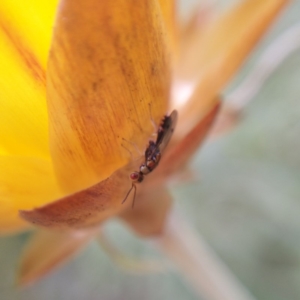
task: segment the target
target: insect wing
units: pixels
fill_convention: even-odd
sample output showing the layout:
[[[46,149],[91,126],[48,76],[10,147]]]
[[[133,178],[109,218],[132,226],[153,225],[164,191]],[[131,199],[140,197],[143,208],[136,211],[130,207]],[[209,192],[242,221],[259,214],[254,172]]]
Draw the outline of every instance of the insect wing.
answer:
[[[149,141],[149,145],[145,151],[145,160],[146,162],[148,158],[153,156],[156,153],[157,149],[156,143],[152,141]]]
[[[176,126],[178,113],[177,113],[176,109],[175,111],[174,109],[170,115],[165,117],[161,125],[161,127],[158,133],[156,143],[156,147],[159,148],[160,152],[161,152],[165,149],[171,138]]]
[[[145,160],[148,161],[155,160],[155,156],[156,158],[165,148],[169,142],[171,138],[175,128],[177,120],[177,115],[178,115],[176,110],[174,110],[169,116],[165,116],[162,122],[158,131],[157,136],[156,142],[150,141],[148,146],[145,152]]]

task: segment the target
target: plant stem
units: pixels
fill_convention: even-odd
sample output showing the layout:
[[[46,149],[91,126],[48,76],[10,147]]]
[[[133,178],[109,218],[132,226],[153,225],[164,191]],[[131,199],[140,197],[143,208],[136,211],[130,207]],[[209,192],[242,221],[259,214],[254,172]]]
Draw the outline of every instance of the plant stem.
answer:
[[[208,246],[198,233],[195,233],[185,221],[172,211],[166,223],[165,230],[158,238],[154,238],[152,241],[157,248],[166,255],[186,278],[193,287],[196,292],[202,299],[211,300],[254,300],[253,296],[247,291],[224,264],[216,255],[212,249]]]

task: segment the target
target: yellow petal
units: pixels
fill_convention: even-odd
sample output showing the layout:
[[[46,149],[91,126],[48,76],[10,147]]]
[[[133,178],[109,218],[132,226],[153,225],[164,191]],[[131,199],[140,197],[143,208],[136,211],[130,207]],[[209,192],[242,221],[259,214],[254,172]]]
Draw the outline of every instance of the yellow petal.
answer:
[[[49,51],[53,25],[58,0],[49,0],[45,1],[33,0],[29,0],[22,4],[18,1],[2,0],[0,8],[0,18],[2,25],[9,25],[13,32],[18,34],[17,39],[21,39],[25,46],[29,47],[39,63],[45,69]]]
[[[16,230],[20,230],[29,226],[21,219],[18,214],[19,209],[31,209],[36,206],[40,206],[61,196],[56,183],[52,166],[49,160],[37,158],[10,156],[1,156],[0,161],[0,232],[3,233]]]
[[[169,68],[164,31],[159,4],[154,0],[137,2],[133,0],[100,1],[96,0],[66,0],[60,5],[49,62],[48,77],[48,98],[50,118],[50,142],[56,171],[61,184],[67,193],[71,193],[95,184],[110,175],[113,171],[127,163],[131,157],[129,152],[136,154],[135,146],[143,151],[147,140],[153,131],[151,118],[158,123],[166,111],[169,89]]]
[[[8,155],[8,153],[5,148],[1,145],[0,146],[0,156]]]
[[[4,153],[8,153],[12,155],[49,156],[48,135],[47,112],[45,94],[45,72],[37,62],[34,55],[22,43],[17,37],[11,27],[3,27],[5,24],[0,24],[0,41],[0,58],[1,62],[0,75],[0,103],[1,107],[0,112],[0,143]]]
[[[56,267],[72,257],[75,254],[85,245],[89,242],[96,232],[91,231],[71,232],[61,232],[41,230],[36,232],[27,245],[22,257],[21,264],[18,276],[18,284],[25,285],[32,283]]]
[[[286,0],[247,0],[238,5],[222,17],[206,31],[205,36],[202,37],[201,48],[193,47],[194,54],[189,54],[193,60],[190,64],[191,72],[183,81],[189,81],[193,80],[194,85],[198,81],[194,94],[181,111],[179,122],[179,126],[186,126],[187,130],[192,128],[205,113],[215,104],[214,100],[216,96],[234,74],[238,68],[272,22],[279,12],[288,1]],[[183,125],[184,120],[188,123]],[[182,131],[182,136],[186,133]]]

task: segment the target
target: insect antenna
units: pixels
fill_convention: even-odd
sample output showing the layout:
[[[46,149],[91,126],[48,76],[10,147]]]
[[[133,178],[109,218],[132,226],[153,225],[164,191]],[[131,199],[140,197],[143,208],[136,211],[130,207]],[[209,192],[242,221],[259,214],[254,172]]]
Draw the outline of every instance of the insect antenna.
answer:
[[[134,194],[132,202],[132,210],[134,207],[136,195],[136,185],[134,184],[131,186],[134,187]]]
[[[149,106],[150,118],[154,131],[155,132],[151,135],[155,136],[157,135],[158,127],[156,123],[153,118],[152,113],[152,108],[150,103],[148,103]]]
[[[135,148],[136,152],[140,155],[142,155],[143,154],[141,150],[140,150],[136,144],[130,141],[129,141],[122,137],[123,141],[127,142],[129,144]],[[125,149],[130,153],[131,157],[133,157],[132,152],[126,147],[122,144],[121,144],[124,149]]]
[[[123,201],[122,200],[122,204],[126,201],[132,190],[133,188],[134,190],[134,194],[133,196],[132,209],[134,206],[136,194],[136,186],[133,182],[132,185],[132,186],[127,193]]]

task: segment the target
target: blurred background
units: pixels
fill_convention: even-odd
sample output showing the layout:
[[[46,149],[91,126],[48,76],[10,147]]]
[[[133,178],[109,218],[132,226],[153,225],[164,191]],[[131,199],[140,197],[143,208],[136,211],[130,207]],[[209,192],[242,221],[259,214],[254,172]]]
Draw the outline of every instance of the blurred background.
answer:
[[[214,250],[236,276],[258,300],[300,300],[300,49],[288,56],[272,73],[246,107],[238,125],[228,133],[216,139],[207,141],[191,162],[191,167],[196,175],[196,180],[172,189],[176,210],[183,215]],[[66,300],[99,299],[107,300],[124,299],[143,299],[147,300],[162,299],[199,299],[181,276],[172,268],[160,273],[138,274],[120,269],[99,246],[96,242],[91,243],[81,254],[31,287],[23,289],[14,289],[14,281],[21,251],[30,234],[26,233],[18,235],[0,238],[0,300],[43,300],[62,299]],[[260,57],[268,46],[288,29],[300,21],[300,0],[292,2],[277,21],[230,85],[224,92],[224,101],[230,98],[233,92],[256,67]],[[117,221],[110,221],[106,227],[114,244],[123,252],[138,259],[161,259],[160,254],[154,250],[151,244],[140,240]],[[179,7],[184,20],[199,1],[181,0]],[[217,0],[217,4],[223,9],[234,1]]]

